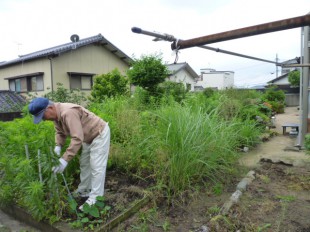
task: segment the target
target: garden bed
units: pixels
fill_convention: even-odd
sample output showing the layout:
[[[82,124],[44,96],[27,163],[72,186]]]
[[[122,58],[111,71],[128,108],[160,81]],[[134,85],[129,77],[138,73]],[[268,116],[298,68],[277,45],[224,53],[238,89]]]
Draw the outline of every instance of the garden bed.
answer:
[[[46,221],[36,221],[26,210],[15,205],[11,205],[2,207],[2,210],[13,217],[42,231],[57,231],[62,232],[75,231],[90,230],[103,231],[109,231],[119,224],[120,224],[136,213],[150,201],[150,195],[145,188],[148,184],[144,181],[136,181],[129,178],[124,174],[111,171],[106,179],[106,183],[105,198],[104,203],[111,208],[106,216],[106,217],[100,219],[102,223],[95,223],[90,227],[94,218],[88,215],[90,221],[87,223],[83,223],[83,228],[73,228],[70,224],[79,220],[75,214],[66,213],[60,222],[57,222],[51,225]],[[86,199],[82,199],[78,198],[77,201],[78,205],[83,204]]]

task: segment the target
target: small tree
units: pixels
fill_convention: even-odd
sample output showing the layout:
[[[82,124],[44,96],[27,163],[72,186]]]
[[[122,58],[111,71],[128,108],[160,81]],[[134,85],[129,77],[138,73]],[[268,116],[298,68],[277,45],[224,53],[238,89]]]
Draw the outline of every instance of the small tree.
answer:
[[[94,80],[94,84],[91,92],[91,96],[95,101],[99,101],[107,97],[113,97],[119,95],[124,95],[128,93],[128,81],[125,76],[121,75],[120,71],[118,69],[114,69],[113,71],[108,73],[97,76],[96,76]]]
[[[132,84],[135,85],[142,87],[153,95],[157,92],[158,88],[157,88],[159,84],[165,81],[165,78],[167,78],[169,74],[169,70],[167,68],[162,62],[162,58],[158,55],[154,54],[156,55],[152,55],[146,56],[147,55],[142,55],[140,59],[135,59],[132,66],[127,72],[127,74]]]
[[[291,72],[290,72],[288,76],[288,79],[291,85],[294,86],[300,86],[300,71],[296,70],[295,70]]]
[[[284,112],[285,102],[285,94],[283,90],[279,90],[278,91],[277,86],[269,86],[266,90],[266,92],[262,95],[262,99],[264,102],[268,102],[272,106],[272,110],[276,112],[277,113],[282,113]]]

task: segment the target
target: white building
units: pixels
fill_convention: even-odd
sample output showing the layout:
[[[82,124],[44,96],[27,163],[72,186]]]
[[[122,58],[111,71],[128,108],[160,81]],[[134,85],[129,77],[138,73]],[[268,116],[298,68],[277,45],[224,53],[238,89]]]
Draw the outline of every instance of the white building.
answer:
[[[233,88],[234,84],[234,72],[232,71],[217,71],[214,69],[201,69],[201,79],[196,83],[195,88],[196,89],[215,88],[219,90],[227,89],[229,88]]]
[[[198,78],[199,80],[199,75],[192,69],[188,63],[185,62],[183,63],[170,64],[166,65],[170,73],[169,77],[165,80],[167,80],[178,83],[182,83],[186,89],[190,91],[194,91],[194,88],[197,81]]]

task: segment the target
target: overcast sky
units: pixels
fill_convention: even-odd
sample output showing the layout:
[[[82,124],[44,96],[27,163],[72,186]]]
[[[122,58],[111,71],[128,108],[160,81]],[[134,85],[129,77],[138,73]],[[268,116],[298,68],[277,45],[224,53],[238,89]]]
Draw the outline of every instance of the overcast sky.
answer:
[[[189,39],[265,23],[304,15],[310,12],[310,0],[188,0],[58,0],[0,0],[0,26],[1,30],[0,43],[0,61],[5,61],[16,58],[21,55],[70,42],[70,36],[77,33],[81,39],[99,34],[102,35],[130,57],[139,58],[143,55],[162,53],[163,61],[167,63],[173,63],[176,57],[170,46],[171,42],[152,42],[153,37],[133,33],[130,28],[138,27],[148,31],[171,34],[180,39]],[[210,68],[220,71],[235,71],[235,84],[239,86],[247,86],[264,83],[276,77],[276,68],[273,64],[227,55],[196,47],[180,50],[177,62],[187,62],[200,75],[200,69]],[[300,40],[301,28],[287,30],[207,45],[209,46],[264,59],[275,61],[277,55],[280,62],[300,56]]]

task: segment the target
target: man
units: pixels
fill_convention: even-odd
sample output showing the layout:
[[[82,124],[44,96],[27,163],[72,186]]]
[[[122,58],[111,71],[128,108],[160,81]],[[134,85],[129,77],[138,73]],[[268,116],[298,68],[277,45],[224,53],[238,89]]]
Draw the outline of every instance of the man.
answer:
[[[77,190],[75,192],[81,197],[89,197],[86,201],[87,204],[91,205],[95,204],[97,196],[103,196],[104,192],[104,188],[106,169],[109,151],[110,141],[110,130],[107,122],[81,106],[69,103],[54,103],[46,98],[39,97],[32,100],[28,107],[29,111],[34,117],[34,123],[37,124],[43,120],[49,120],[54,122],[55,131],[55,138],[56,146],[54,150],[56,154],[60,155],[63,146],[68,135],[71,139],[70,144],[59,160],[60,164],[51,170],[55,173],[62,173],[65,169],[68,163],[78,152],[82,146],[82,150],[80,160],[80,183]],[[78,208],[83,211],[83,205]]]

